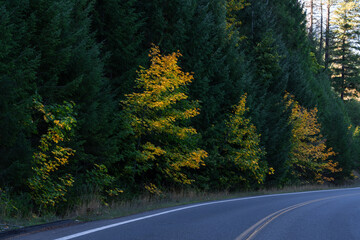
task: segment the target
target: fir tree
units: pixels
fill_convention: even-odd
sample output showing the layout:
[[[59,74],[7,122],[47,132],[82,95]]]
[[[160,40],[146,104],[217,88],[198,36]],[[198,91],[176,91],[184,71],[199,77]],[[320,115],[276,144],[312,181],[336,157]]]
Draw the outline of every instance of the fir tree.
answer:
[[[0,184],[3,186],[10,186],[15,191],[24,191],[26,185],[25,181],[30,175],[30,170],[32,150],[31,145],[30,136],[35,127],[31,119],[31,114],[32,96],[35,92],[35,75],[38,65],[38,59],[30,44],[28,44],[28,32],[27,23],[23,18],[24,13],[28,10],[28,2],[20,0],[18,1],[8,1],[2,0],[0,3],[0,86],[0,122],[1,126],[0,131]]]
[[[277,27],[278,21],[273,2],[257,1],[251,1],[250,7],[246,8],[241,16],[243,27],[239,29],[240,34],[247,37],[242,44],[247,47],[246,57],[250,62],[252,72],[250,79],[245,88],[248,93],[248,103],[251,110],[250,115],[254,124],[261,135],[261,144],[266,150],[267,154],[265,158],[268,164],[275,169],[275,174],[268,177],[268,184],[281,184],[285,181],[285,177],[288,170],[285,163],[287,162],[287,154],[290,149],[289,143],[290,133],[290,129],[287,123],[287,113],[282,98],[283,92],[288,86],[289,79],[288,68],[288,64],[285,60],[284,54],[289,54],[282,38],[282,33],[275,32],[285,29]],[[262,14],[267,11],[270,14]]]
[[[142,44],[143,44],[144,34],[141,29],[144,24],[144,19],[141,13],[139,13],[136,7],[138,5],[137,0],[124,1],[120,0],[111,0],[109,1],[97,0],[95,5],[94,24],[94,29],[97,33],[97,40],[103,44],[102,50],[103,54],[106,58],[104,69],[106,77],[108,78],[117,98],[123,98],[124,93],[130,93],[134,85],[136,76],[136,70],[138,66],[143,64],[146,56]]]
[[[268,164],[274,168],[276,173],[269,178],[279,183],[282,182],[287,171],[287,168],[285,164],[287,160],[286,154],[289,150],[289,146],[288,142],[289,136],[289,128],[286,122],[286,118],[287,114],[285,110],[284,105],[281,99],[282,93],[287,86],[287,77],[282,74],[284,70],[282,68],[283,66],[278,52],[278,48],[271,33],[264,37],[264,38],[255,48],[255,58],[256,67],[253,88],[252,86],[253,97],[252,101],[254,122],[258,127],[259,131],[262,135],[262,141],[268,154],[266,157]]]
[[[194,15],[195,6],[197,5],[197,1],[192,1],[172,0],[174,1],[160,0],[153,1],[151,0],[139,1],[139,10],[147,17],[145,23],[141,29],[144,33],[144,43],[145,48],[149,48],[152,43],[158,45],[166,54],[178,50],[184,52],[183,46],[185,46],[188,40],[186,32],[187,28],[190,26],[190,21]]]
[[[75,171],[85,172],[84,169],[92,168],[94,162],[98,163],[110,162],[115,158],[116,152],[113,139],[114,123],[117,119],[113,116],[115,104],[109,91],[107,79],[102,77],[103,63],[99,56],[100,54],[99,45],[95,41],[94,34],[90,32],[91,20],[90,14],[93,10],[93,1],[80,0],[74,1],[39,1],[31,1],[30,8],[31,17],[28,21],[30,32],[30,42],[40,57],[40,65],[37,74],[37,84],[39,93],[47,104],[58,104],[65,100],[75,101],[78,115],[78,125],[75,136],[74,141],[70,143],[77,152]]]
[[[194,80],[191,84],[189,94],[192,99],[198,99],[201,105],[201,114],[192,120],[194,126],[198,129],[202,136],[201,144],[205,150],[209,153],[209,157],[205,159],[207,165],[197,174],[198,184],[205,188],[221,188],[217,180],[224,173],[221,169],[217,167],[225,161],[221,153],[225,128],[225,121],[232,106],[236,104],[244,88],[244,81],[246,81],[246,65],[243,54],[243,50],[237,46],[239,39],[238,35],[233,29],[227,28],[226,17],[226,1],[220,0],[212,1],[200,1],[196,4],[194,15],[189,24],[187,31],[189,41],[184,45],[184,57],[181,63],[184,68],[189,70],[194,71]]]
[[[351,0],[347,0],[340,2],[337,8],[334,12],[335,15],[332,24],[335,27],[334,34],[331,58],[332,65],[331,68],[333,73],[332,80],[332,85],[342,100],[347,97],[357,96],[357,92],[360,88],[359,81],[359,74],[358,63],[359,55],[357,52],[358,39],[359,31],[358,32],[359,24],[358,22],[360,17],[359,12],[360,6],[358,2]]]

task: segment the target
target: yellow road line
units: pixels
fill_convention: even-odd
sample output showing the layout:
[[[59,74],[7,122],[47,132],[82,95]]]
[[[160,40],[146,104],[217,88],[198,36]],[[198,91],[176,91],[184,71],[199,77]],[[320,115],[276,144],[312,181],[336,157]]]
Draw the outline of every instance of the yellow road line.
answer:
[[[349,194],[337,196],[322,198],[308,201],[294,205],[284,208],[265,217],[253,225],[245,231],[238,237],[237,236],[236,240],[250,240],[254,238],[258,232],[259,232],[274,220],[285,213],[289,212],[295,209],[317,202],[336,198],[355,195],[359,195],[358,193],[356,194]]]

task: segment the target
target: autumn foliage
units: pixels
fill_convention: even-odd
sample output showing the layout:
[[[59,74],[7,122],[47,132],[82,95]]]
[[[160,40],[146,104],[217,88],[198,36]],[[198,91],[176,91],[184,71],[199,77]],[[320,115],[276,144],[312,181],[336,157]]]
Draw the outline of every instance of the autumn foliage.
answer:
[[[328,148],[326,145],[326,140],[321,133],[321,126],[317,119],[317,113],[318,111],[316,107],[310,110],[303,107],[295,100],[293,95],[286,94],[285,98],[287,98],[287,106],[291,108],[291,115],[289,120],[292,126],[292,146],[290,152],[290,163],[291,173],[297,177],[301,182],[314,182],[321,183],[333,181],[334,179],[330,174],[341,171],[343,170],[338,167],[338,163],[331,160],[331,157],[336,155],[332,148]]]
[[[188,121],[199,114],[198,102],[194,101],[189,101],[186,92],[186,86],[193,80],[193,76],[189,73],[182,72],[180,68],[177,64],[178,59],[181,55],[179,52],[168,55],[161,55],[158,47],[154,46],[150,51],[151,63],[150,67],[147,69],[142,68],[138,73],[138,77],[136,81],[136,85],[139,91],[128,95],[126,100],[122,102],[130,120],[135,136],[139,153],[136,162],[137,173],[147,190],[154,193],[158,192],[157,186],[161,185],[182,184],[191,184],[192,181],[186,173],[186,169],[197,169],[204,164],[203,159],[208,155],[205,151],[196,147],[197,137],[197,131],[193,128],[188,126]]]
[[[241,98],[238,104],[234,107],[234,111],[226,122],[227,131],[226,140],[226,154],[229,164],[233,162],[235,169],[231,169],[235,172],[231,182],[243,185],[249,188],[249,185],[253,180],[259,184],[263,183],[268,169],[266,164],[260,162],[265,155],[265,151],[260,148],[260,134],[257,133],[256,128],[249,119],[245,117],[245,113],[250,110],[246,106],[246,93]]]
[[[152,1],[130,0],[0,0],[0,219],[7,219],[8,213],[16,211],[23,216],[31,216],[31,211],[63,214],[67,211],[87,204],[92,199],[101,200],[99,205],[146,196],[166,196],[168,192],[195,191],[239,191],[278,187],[296,184],[332,182],[339,184],[353,180],[352,172],[360,169],[360,102],[350,97],[360,91],[358,42],[359,16],[358,0],[323,1],[311,11],[303,0],[226,0]],[[307,35],[306,10],[320,26]],[[294,95],[299,102],[289,95],[284,99],[285,90]]]
[[[73,111],[73,103],[66,102],[62,105],[45,106],[45,105],[41,103],[41,99],[35,99],[34,102],[36,110],[43,114],[43,118],[46,124],[49,126],[46,133],[41,136],[40,143],[38,147],[38,151],[33,154],[33,168],[34,173],[32,177],[28,179],[28,184],[31,190],[31,194],[34,201],[39,205],[43,207],[55,206],[56,203],[66,200],[65,196],[67,189],[73,185],[74,180],[71,174],[63,174],[59,176],[58,171],[69,162],[69,158],[74,155],[75,150],[65,146],[65,142],[69,141],[72,134],[72,130],[76,123]]]

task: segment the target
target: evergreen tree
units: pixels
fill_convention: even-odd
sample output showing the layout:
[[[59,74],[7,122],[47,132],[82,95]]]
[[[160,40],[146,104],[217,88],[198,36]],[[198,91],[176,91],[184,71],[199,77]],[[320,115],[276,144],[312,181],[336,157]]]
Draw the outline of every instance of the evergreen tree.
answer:
[[[331,9],[335,2],[335,0],[327,0],[327,17],[326,22],[325,47],[325,55],[324,57],[325,69],[328,69],[330,60],[330,41],[332,37],[332,35],[330,29],[330,22],[332,10]]]
[[[191,69],[194,73],[195,78],[190,87],[190,96],[199,100],[202,105],[202,114],[196,118],[194,123],[197,129],[202,132],[224,119],[224,114],[231,105],[224,109],[226,95],[225,94],[226,90],[232,91],[230,86],[227,90],[225,85],[229,80],[229,68],[225,61],[226,55],[225,53],[226,49],[225,42],[226,34],[225,9],[222,7],[223,1],[199,1],[193,18],[188,30],[190,41],[185,45],[183,65],[185,69]]]
[[[147,0],[143,1],[139,1],[139,11],[143,13],[146,18],[145,23],[141,29],[144,34],[144,47],[145,49],[149,48],[151,44],[156,44],[166,53],[170,53],[179,50],[184,53],[183,45],[184,47],[188,40],[186,32],[186,28],[190,25],[190,21],[194,15],[195,6],[197,5],[197,0],[186,1],[178,0],[169,1],[165,0]]]
[[[305,16],[299,0],[126,0],[0,0],[0,150],[0,176],[1,186],[12,188],[7,194],[29,191],[26,179],[32,179],[33,199],[40,203],[43,199],[49,206],[64,197],[72,201],[78,197],[80,191],[92,192],[105,201],[107,196],[120,194],[124,189],[124,196],[131,197],[133,193],[144,189],[159,194],[161,189],[178,189],[196,180],[192,186],[201,189],[236,189],[256,187],[263,182],[269,186],[293,183],[292,172],[299,175],[302,181],[329,180],[345,180],[349,178],[360,153],[356,106],[353,101],[345,102],[338,99],[337,94],[344,99],[357,93],[358,87],[358,1],[352,0],[339,1],[338,9],[333,13],[329,7],[335,6],[333,0],[319,1],[328,5],[328,15],[335,14],[334,22],[327,21],[325,52],[325,70],[332,54],[332,89],[328,77],[329,71],[323,71],[323,60],[312,38],[307,35]],[[73,109],[77,114],[77,126],[69,143],[57,142],[75,153],[66,169],[50,173],[40,164],[56,158],[40,144],[39,140],[50,142],[47,125],[32,107],[33,95],[41,95],[44,108],[62,109],[64,101],[77,103]],[[73,175],[74,187],[61,185],[59,189],[70,189],[66,196],[58,193],[53,187],[65,172]],[[139,71],[136,81],[138,65],[147,65],[146,56],[152,43],[159,45],[166,55],[161,56],[157,48],[153,49],[151,65]],[[297,96],[297,110],[287,108],[283,97],[286,90]],[[316,1],[310,0],[312,8],[312,32],[316,41]],[[323,157],[329,147],[337,154],[330,157],[336,166]],[[264,179],[267,167],[273,167],[275,172]],[[249,111],[245,111],[245,99],[240,97],[246,92]],[[36,172],[31,170],[32,155],[34,159]],[[53,122],[52,128],[61,131],[61,127]],[[333,45],[330,53],[330,29]],[[44,182],[38,177],[39,173],[45,176]],[[179,50],[184,56],[178,60],[180,54],[174,53]],[[238,106],[233,114],[232,106]]]
[[[289,137],[289,127],[286,123],[287,112],[285,110],[283,102],[281,99],[283,92],[287,86],[286,83],[287,78],[283,74],[280,58],[278,51],[271,33],[270,33],[259,43],[255,46],[256,66],[253,89],[253,97],[252,101],[254,113],[253,111],[254,122],[260,131],[262,140],[267,153],[266,159],[269,165],[275,169],[275,174],[271,176],[269,180],[273,180],[279,183],[283,182],[286,174],[288,170],[286,166],[287,158],[285,154],[289,151],[290,147],[288,143]]]
[[[184,46],[184,57],[181,63],[184,68],[189,70],[194,71],[194,80],[191,84],[189,94],[192,99],[199,99],[201,106],[201,114],[192,120],[194,125],[202,135],[202,146],[209,153],[209,157],[205,159],[207,165],[199,171],[197,175],[199,186],[206,188],[222,188],[217,180],[225,173],[218,167],[226,161],[221,154],[221,147],[224,141],[225,129],[225,121],[233,105],[237,104],[244,88],[244,83],[247,79],[246,72],[247,66],[244,60],[243,50],[237,46],[240,38],[237,32],[231,28],[227,28],[226,17],[226,1],[220,0],[212,1],[200,1],[196,4],[195,13],[189,24],[186,32],[189,40]]]
[[[288,170],[286,165],[287,159],[287,154],[290,149],[289,141],[290,137],[290,129],[287,123],[287,114],[282,98],[284,91],[288,87],[289,77],[289,73],[288,64],[285,57],[288,53],[283,37],[283,32],[279,30],[286,30],[282,27],[278,27],[279,22],[275,9],[281,6],[273,6],[278,3],[266,1],[249,1],[250,5],[243,10],[239,15],[239,19],[242,23],[242,27],[238,28],[239,34],[245,37],[240,46],[247,48],[245,58],[250,62],[251,75],[249,74],[250,81],[245,82],[245,91],[249,93],[248,103],[251,110],[250,115],[254,124],[261,135],[261,144],[265,149],[267,153],[265,158],[269,166],[274,168],[275,174],[270,176],[267,180],[267,184],[282,184],[285,180],[286,174]]]
[[[15,191],[24,191],[26,185],[25,181],[30,175],[30,170],[32,150],[30,140],[30,136],[35,127],[31,119],[31,114],[32,96],[35,92],[35,75],[38,65],[38,59],[36,54],[27,41],[28,30],[26,22],[23,18],[24,13],[28,8],[28,2],[23,0],[13,1],[1,0],[0,5],[0,109],[0,185],[11,187]]]
[[[344,0],[338,4],[337,8],[334,12],[335,15],[333,20],[334,34],[331,58],[332,65],[331,68],[333,72],[332,81],[332,85],[342,100],[347,97],[357,96],[357,92],[360,88],[359,81],[359,72],[358,63],[359,55],[357,52],[359,30],[359,12],[360,6],[358,2],[353,0]]]
[[[32,1],[31,8],[32,17],[28,23],[32,28],[31,43],[40,55],[40,66],[37,75],[37,82],[39,93],[43,98],[45,103],[57,103],[66,100],[71,100],[77,103],[78,121],[78,126],[75,143],[79,159],[83,160],[81,167],[90,164],[97,158],[102,162],[105,158],[104,154],[110,153],[109,147],[113,145],[108,138],[112,133],[111,126],[112,110],[115,105],[108,91],[107,81],[102,76],[103,63],[99,56],[99,46],[95,41],[94,35],[90,31],[91,20],[90,15],[93,9],[93,2],[84,0],[70,1],[40,1]]]
[[[117,98],[123,98],[124,93],[130,93],[134,85],[136,76],[136,70],[139,65],[143,65],[146,56],[142,45],[143,43],[144,34],[141,28],[144,24],[144,19],[137,9],[138,1],[136,0],[125,1],[119,0],[97,0],[95,5],[94,24],[94,30],[97,31],[97,40],[103,44],[102,51],[104,56],[107,56],[104,68],[106,77],[108,78]]]

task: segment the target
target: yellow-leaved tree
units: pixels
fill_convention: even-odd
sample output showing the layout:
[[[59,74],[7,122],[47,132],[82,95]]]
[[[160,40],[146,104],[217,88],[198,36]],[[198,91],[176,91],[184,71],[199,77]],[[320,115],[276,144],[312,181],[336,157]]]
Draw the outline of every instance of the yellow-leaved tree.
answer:
[[[290,152],[290,160],[289,165],[291,170],[291,174],[303,183],[321,183],[333,181],[332,173],[338,172],[342,171],[337,162],[334,163],[330,158],[335,155],[336,155],[332,148],[327,148],[326,144],[326,140],[321,133],[321,125],[317,119],[317,108],[309,110],[303,107],[296,101],[292,95],[286,93],[285,98],[287,101],[287,106],[291,108],[291,115],[289,120],[292,127],[292,138],[291,136],[292,146]]]
[[[233,113],[226,122],[226,143],[224,148],[227,161],[232,167],[229,172],[227,179],[229,185],[239,185],[232,188],[242,187],[243,188],[250,187],[251,183],[255,183],[260,184],[264,182],[267,173],[271,174],[275,171],[271,168],[269,169],[266,162],[260,162],[266,152],[260,148],[260,134],[257,133],[256,128],[249,119],[245,117],[245,113],[249,110],[246,106],[246,100],[247,96],[245,93],[241,98],[238,104],[234,107],[234,111]]]
[[[74,155],[75,150],[65,146],[67,142],[73,134],[73,129],[76,125],[76,121],[73,110],[74,105],[73,103],[65,102],[61,105],[47,105],[42,104],[40,96],[34,100],[36,110],[43,114],[43,118],[48,128],[46,133],[41,136],[40,143],[38,147],[38,151],[33,154],[33,176],[28,179],[28,184],[31,190],[31,194],[33,199],[41,208],[54,207],[58,202],[66,200],[65,196],[68,188],[72,186],[74,181],[71,174],[59,174],[58,172],[62,166],[68,164],[69,158]]]
[[[126,95],[127,99],[122,102],[125,110],[131,122],[136,140],[139,153],[134,167],[138,177],[146,189],[152,193],[160,193],[159,187],[169,187],[175,184],[191,184],[192,180],[188,177],[187,170],[192,169],[197,169],[204,164],[203,159],[208,156],[205,151],[197,147],[197,131],[189,125],[189,120],[199,114],[198,102],[188,100],[187,91],[187,85],[192,81],[193,77],[190,73],[184,73],[177,64],[178,58],[182,55],[178,52],[167,55],[161,55],[158,47],[153,46],[150,52],[151,64],[148,69],[141,68],[138,72],[138,77],[136,81],[136,86],[139,91]]]

